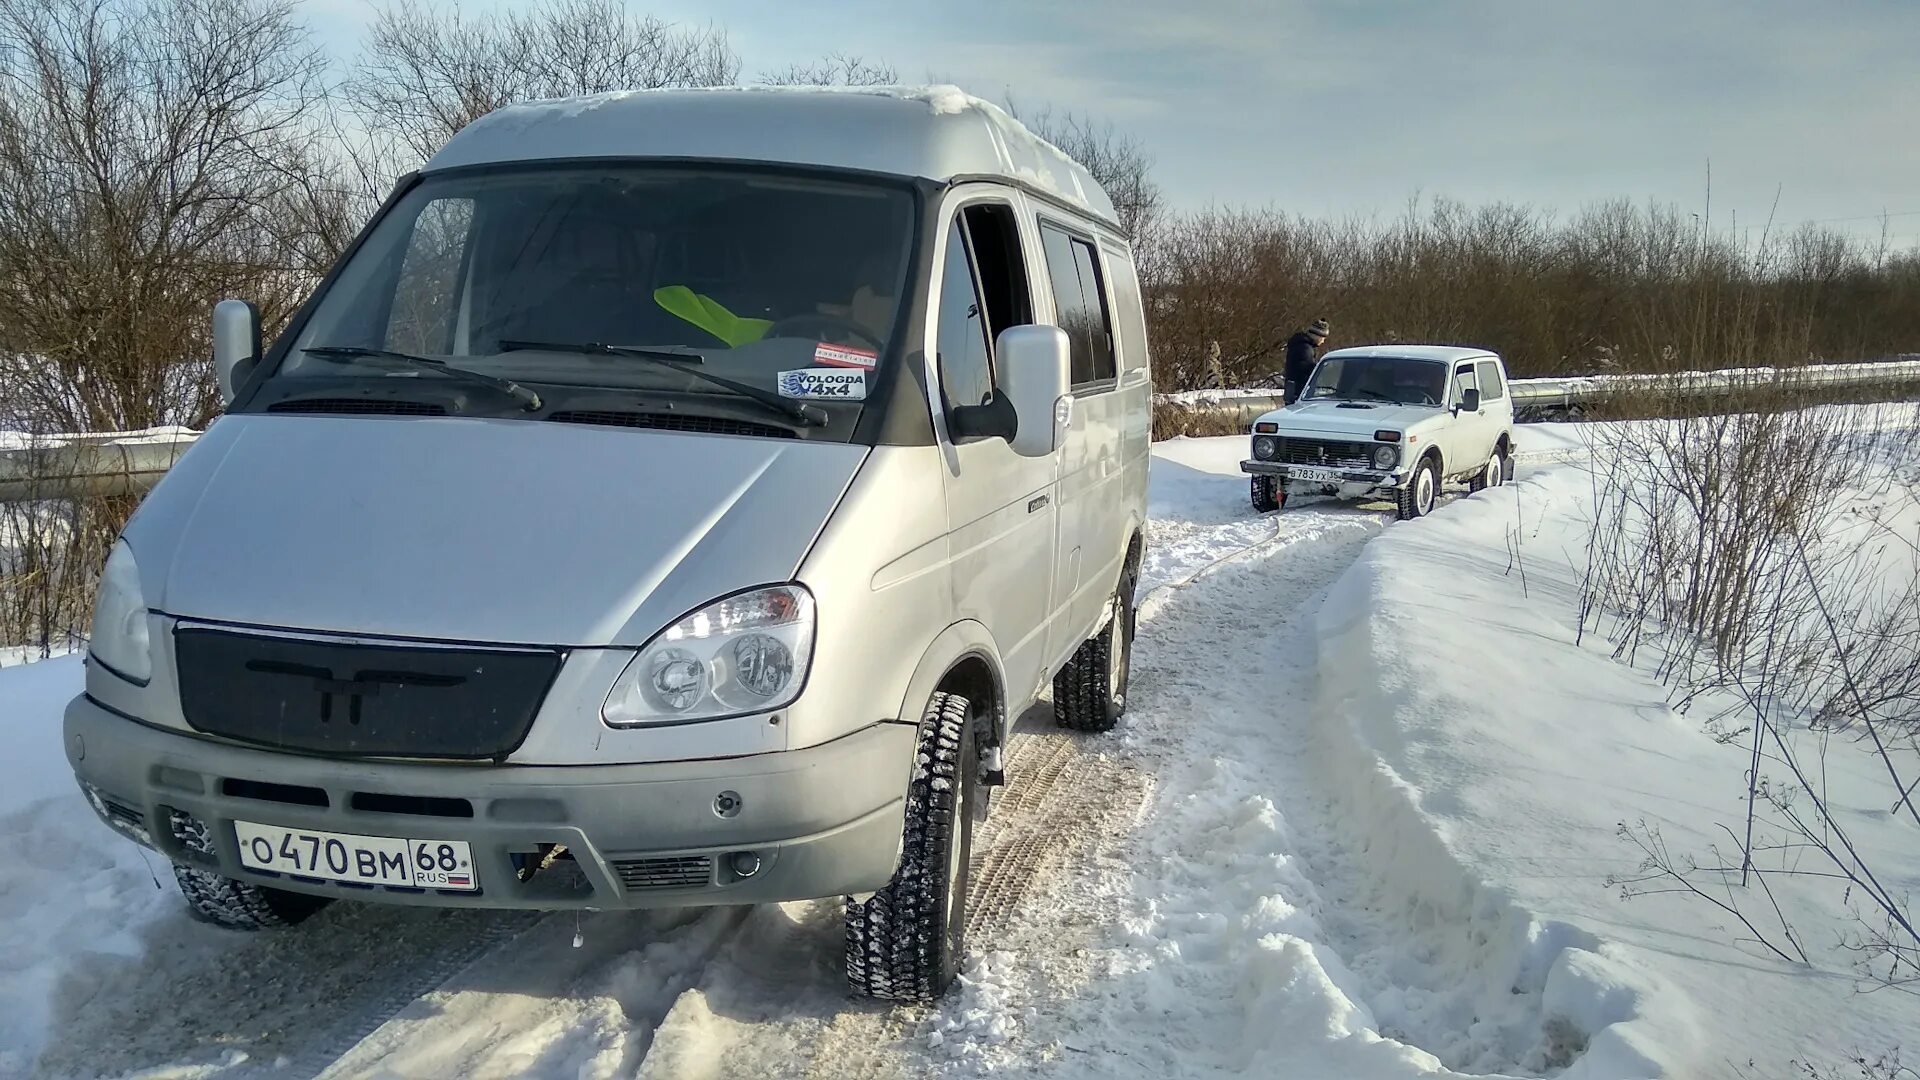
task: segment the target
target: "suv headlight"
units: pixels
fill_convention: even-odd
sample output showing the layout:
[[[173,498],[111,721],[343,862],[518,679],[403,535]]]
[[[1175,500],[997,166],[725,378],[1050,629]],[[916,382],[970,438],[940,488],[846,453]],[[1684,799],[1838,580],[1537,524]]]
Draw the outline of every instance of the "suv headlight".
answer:
[[[756,589],[718,600],[677,622],[642,648],[616,682],[603,707],[603,720],[613,727],[712,720],[783,708],[797,698],[809,668],[815,628],[814,604],[810,592],[796,584]]]
[[[122,539],[114,545],[106,562],[97,589],[89,646],[91,657],[116,675],[133,682],[144,684],[151,678],[148,613],[141,590],[137,565],[130,547]]]
[[[1389,469],[1395,465],[1399,458],[1399,449],[1392,445],[1383,444],[1375,447],[1372,456],[1373,463],[1376,469],[1383,470]]]
[[[1271,460],[1277,456],[1277,439],[1270,435],[1259,435],[1254,437],[1252,444],[1252,451],[1255,458],[1259,460]]]

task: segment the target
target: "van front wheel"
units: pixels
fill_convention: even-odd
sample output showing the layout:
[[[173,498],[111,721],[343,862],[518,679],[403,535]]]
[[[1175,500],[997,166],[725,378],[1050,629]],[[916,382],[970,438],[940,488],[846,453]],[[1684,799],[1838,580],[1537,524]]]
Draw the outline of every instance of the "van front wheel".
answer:
[[[254,931],[283,928],[300,923],[331,903],[331,898],[283,890],[230,879],[208,871],[176,864],[173,868],[177,883],[194,919],[230,930]]]
[[[846,899],[846,973],[854,995],[883,1000],[930,1002],[940,997],[957,975],[964,952],[964,933],[977,761],[967,698],[936,692],[928,704],[919,728],[915,760],[907,796],[903,840],[898,868],[888,885],[865,900]]]
[[[1085,731],[1111,731],[1125,711],[1130,673],[1131,648],[1135,627],[1135,570],[1130,566],[1125,569],[1110,605],[1111,614],[1104,627],[1080,646],[1054,679],[1053,692],[1054,715],[1058,726]]]

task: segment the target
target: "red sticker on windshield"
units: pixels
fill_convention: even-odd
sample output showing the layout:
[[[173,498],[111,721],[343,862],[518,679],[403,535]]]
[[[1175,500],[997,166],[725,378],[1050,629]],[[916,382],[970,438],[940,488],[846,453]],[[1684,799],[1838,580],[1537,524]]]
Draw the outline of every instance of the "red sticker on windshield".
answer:
[[[814,357],[814,364],[837,367],[871,369],[877,365],[877,354],[845,346],[822,343],[816,346]]]

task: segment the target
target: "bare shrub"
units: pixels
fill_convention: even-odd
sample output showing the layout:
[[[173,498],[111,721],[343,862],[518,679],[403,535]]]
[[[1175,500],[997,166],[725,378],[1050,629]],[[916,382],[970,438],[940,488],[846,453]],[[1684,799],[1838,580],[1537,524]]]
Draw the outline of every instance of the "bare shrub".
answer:
[[[1789,371],[1753,375],[1744,392],[1756,407],[1737,413],[1595,427],[1592,525],[1580,611],[1581,631],[1603,633],[1622,659],[1650,656],[1657,675],[1676,688],[1684,706],[1715,701],[1707,727],[1723,741],[1744,746],[1744,818],[1715,824],[1727,838],[1703,854],[1671,852],[1655,828],[1621,828],[1645,856],[1638,872],[1610,879],[1627,897],[1677,891],[1711,903],[1739,919],[1753,940],[1785,959],[1809,962],[1806,939],[1776,900],[1777,882],[1806,878],[1836,885],[1834,932],[1862,976],[1881,986],[1920,990],[1920,935],[1907,894],[1856,840],[1853,810],[1836,804],[1826,765],[1830,753],[1865,753],[1885,779],[1875,791],[1892,823],[1920,838],[1920,550],[1920,540],[1898,530],[1920,514],[1914,482],[1920,411],[1910,407],[1802,408],[1803,374]]]
[[[0,505],[0,647],[26,649],[29,657],[42,658],[75,648],[86,638],[97,576],[125,518],[133,510],[134,498],[68,491],[69,477],[44,467],[37,468],[26,492],[12,492]],[[8,448],[17,454],[59,448],[66,440],[31,438],[10,440]]]

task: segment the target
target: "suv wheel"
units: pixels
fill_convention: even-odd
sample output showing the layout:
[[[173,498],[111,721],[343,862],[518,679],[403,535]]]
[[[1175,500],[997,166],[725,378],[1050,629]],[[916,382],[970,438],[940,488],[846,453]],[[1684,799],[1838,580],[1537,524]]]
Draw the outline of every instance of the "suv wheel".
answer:
[[[884,1000],[930,1002],[939,998],[957,975],[964,952],[964,930],[977,763],[967,698],[937,692],[927,704],[919,729],[915,761],[908,791],[901,855],[895,875],[888,885],[865,900],[846,899],[846,972],[854,995]]]
[[[1254,475],[1251,479],[1251,503],[1257,513],[1269,513],[1283,508],[1286,500],[1286,489],[1284,484],[1275,477],[1267,475]]]
[[[1135,619],[1134,600],[1136,571],[1130,566],[1125,569],[1110,606],[1113,613],[1105,627],[1083,643],[1055,677],[1053,688],[1054,717],[1058,726],[1085,731],[1106,731],[1112,729],[1125,711]]]
[[[332,898],[288,891],[235,880],[204,870],[176,864],[172,867],[179,888],[189,907],[189,914],[196,920],[231,930],[254,931],[282,928],[298,924],[332,903]]]
[[[1438,466],[1433,458],[1429,457],[1422,460],[1407,484],[1398,491],[1398,518],[1403,521],[1423,517],[1432,512],[1437,504],[1440,482]]]
[[[1504,482],[1505,468],[1502,455],[1496,450],[1478,474],[1469,481],[1469,491],[1476,492],[1499,486]]]

